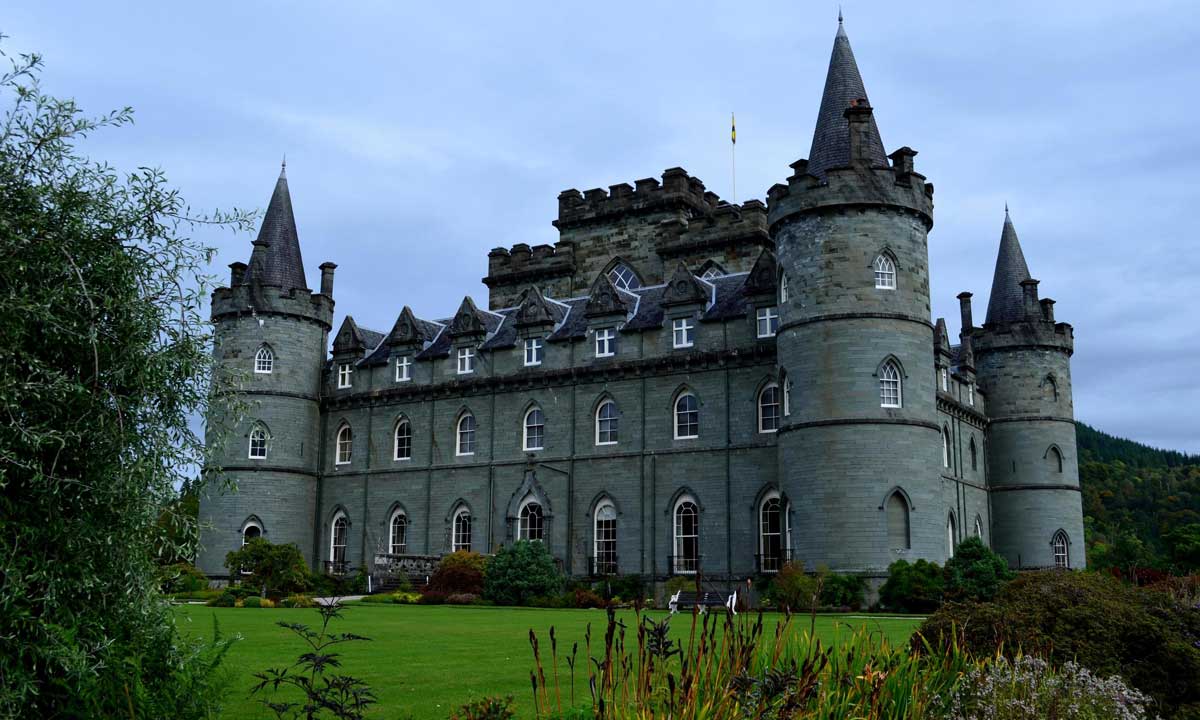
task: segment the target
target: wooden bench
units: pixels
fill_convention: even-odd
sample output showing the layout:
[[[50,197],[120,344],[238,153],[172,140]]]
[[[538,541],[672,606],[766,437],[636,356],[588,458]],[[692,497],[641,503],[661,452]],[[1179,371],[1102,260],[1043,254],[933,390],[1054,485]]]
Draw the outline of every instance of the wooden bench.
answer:
[[[705,613],[709,607],[724,607],[734,614],[737,614],[737,591],[727,596],[719,593],[706,591],[698,593],[694,591],[687,591],[679,590],[670,598],[669,605],[670,612],[673,614],[683,609],[699,608],[700,612]]]

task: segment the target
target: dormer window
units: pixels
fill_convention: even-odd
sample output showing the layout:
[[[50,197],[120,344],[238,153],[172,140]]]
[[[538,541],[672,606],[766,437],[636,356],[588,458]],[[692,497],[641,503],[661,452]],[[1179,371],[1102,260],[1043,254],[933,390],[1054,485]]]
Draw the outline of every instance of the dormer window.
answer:
[[[896,289],[896,269],[894,261],[886,254],[880,254],[874,262],[875,282],[876,289],[887,289],[891,290]]]
[[[757,337],[760,338],[774,337],[778,331],[779,319],[777,308],[773,307],[758,308],[757,313]]]
[[[396,358],[395,378],[396,382],[406,382],[411,380],[412,357],[406,355]]]
[[[615,354],[616,337],[615,328],[600,328],[595,331],[595,355],[597,358],[608,357],[613,357]]]
[[[337,387],[340,389],[352,388],[351,376],[352,377],[353,368],[351,363],[342,363],[338,365],[338,380]]]
[[[470,374],[474,372],[474,366],[475,352],[474,348],[464,347],[457,350],[457,374],[461,375],[466,374]]]
[[[694,343],[693,333],[694,325],[686,318],[682,318],[673,320],[673,347],[677,349],[693,347]]]
[[[620,262],[610,270],[608,274],[609,279],[618,289],[629,290],[639,288],[641,283],[636,274],[630,267]]]
[[[538,338],[529,338],[524,341],[524,366],[528,367],[541,365],[544,353],[542,340]]]

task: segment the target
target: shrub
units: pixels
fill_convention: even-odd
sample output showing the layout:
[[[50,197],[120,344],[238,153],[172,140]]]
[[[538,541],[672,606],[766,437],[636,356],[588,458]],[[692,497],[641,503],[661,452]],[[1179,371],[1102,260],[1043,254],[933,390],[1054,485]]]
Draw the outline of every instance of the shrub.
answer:
[[[513,707],[514,702],[511,695],[504,698],[488,697],[467,703],[451,713],[450,720],[510,720],[516,716]]]
[[[824,584],[821,591],[821,604],[828,607],[847,607],[854,611],[862,608],[866,584],[865,579],[859,575],[839,574],[827,574],[824,579]]]
[[[176,593],[170,596],[172,600],[181,601],[196,600],[203,601],[207,601],[220,595],[225,590],[221,588],[207,588],[194,591]]]
[[[937,648],[956,642],[961,647],[983,657],[1001,650],[1010,656],[1019,651],[1041,654],[1057,666],[1072,660],[1100,676],[1119,675],[1139,690],[1154,698],[1163,717],[1186,718],[1200,716],[1200,613],[1177,603],[1169,594],[1130,586],[1104,574],[1052,571],[1022,573],[1000,591],[993,603],[949,603],[925,621],[912,643],[920,647],[925,639]]]
[[[592,588],[592,590],[608,600],[643,601],[646,597],[646,590],[644,578],[640,575],[625,575],[611,577],[596,581]]]
[[[807,610],[821,603],[821,588],[823,577],[819,575],[812,575],[805,573],[803,563],[789,562],[782,567],[768,586],[768,598],[775,604],[782,608],[788,608],[794,611]]]
[[[445,594],[462,593],[481,594],[484,587],[484,576],[480,571],[465,565],[452,565],[448,567],[439,567],[431,578],[428,590]]]
[[[242,607],[249,608],[272,608],[276,607],[275,603],[271,600],[266,598],[261,598],[257,596],[248,596],[242,600]]]
[[[262,593],[289,593],[306,590],[310,583],[310,572],[301,552],[295,544],[274,544],[262,538],[255,538],[246,543],[239,549],[228,553],[225,560],[225,566],[233,576],[242,576],[244,586],[259,588]]]
[[[165,594],[191,593],[207,589],[209,584],[207,576],[202,572],[189,563],[178,563],[159,568],[160,585],[161,591]]]
[[[534,607],[556,609],[568,608],[573,607],[574,598],[574,594],[553,594],[534,597],[529,600],[528,605]]]
[[[943,571],[945,600],[958,600],[991,601],[1003,585],[1015,577],[1015,572],[1009,569],[1006,559],[990,550],[979,537],[970,537],[957,546],[953,557],[948,560]]]
[[[890,611],[913,613],[925,613],[935,611],[941,603],[944,585],[942,569],[935,563],[920,559],[911,564],[904,560],[898,560],[888,567],[889,577],[880,589],[880,597],[881,605]]]
[[[551,555],[543,542],[521,540],[510,546],[500,548],[488,563],[484,583],[484,596],[498,604],[507,605],[526,605],[532,598],[562,591],[563,580]]]
[[[315,604],[311,597],[305,595],[295,594],[287,597],[280,601],[280,607],[286,608],[301,609],[313,608]]]
[[[459,605],[471,605],[477,603],[479,599],[478,594],[468,593],[454,593],[446,596],[445,600],[446,604]]]
[[[668,598],[678,592],[690,592],[696,590],[696,580],[694,576],[676,575],[668,579],[664,586],[664,593]]]
[[[465,567],[477,571],[482,574],[486,571],[487,559],[482,554],[474,552],[460,550],[443,556],[440,561],[438,569]]]
[[[607,607],[608,603],[601,597],[593,591],[585,589],[574,589],[574,607],[587,609]]]
[[[233,593],[226,589],[217,596],[210,599],[205,604],[213,607],[235,607],[238,600],[237,596]]]
[[[433,590],[426,590],[420,597],[417,603],[424,605],[436,605],[445,604],[448,594],[444,592]]]

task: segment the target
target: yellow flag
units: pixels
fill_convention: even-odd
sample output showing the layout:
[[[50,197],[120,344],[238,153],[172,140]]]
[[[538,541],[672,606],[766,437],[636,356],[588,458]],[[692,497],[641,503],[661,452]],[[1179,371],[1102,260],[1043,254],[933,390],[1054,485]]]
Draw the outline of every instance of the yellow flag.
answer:
[[[732,144],[736,144],[736,121],[735,117],[733,113],[731,113],[731,140]]]

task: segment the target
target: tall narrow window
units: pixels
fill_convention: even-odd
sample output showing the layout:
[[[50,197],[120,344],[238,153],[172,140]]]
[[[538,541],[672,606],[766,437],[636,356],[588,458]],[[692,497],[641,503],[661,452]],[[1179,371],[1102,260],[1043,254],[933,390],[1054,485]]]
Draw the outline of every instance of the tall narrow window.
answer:
[[[891,550],[906,550],[910,548],[909,516],[908,504],[900,492],[893,492],[888,498],[886,505],[886,516],[889,544]]]
[[[544,446],[545,418],[541,409],[536,407],[530,409],[526,414],[524,420],[523,447],[526,451],[542,450]]]
[[[618,441],[619,417],[616,403],[612,400],[605,400],[598,406],[596,417],[596,445],[616,444]]]
[[[336,438],[336,452],[335,465],[350,464],[352,456],[353,438],[352,431],[349,425],[343,425],[338,431]]]
[[[940,371],[941,383],[941,390],[949,392],[949,372],[948,368],[943,367]]]
[[[1058,473],[1063,473],[1063,459],[1061,453],[1057,447],[1051,446],[1046,453],[1047,464],[1051,472]]]
[[[332,566],[331,570],[338,574],[345,572],[348,535],[348,521],[345,514],[339,512],[331,524],[330,547],[330,553],[329,558]]]
[[[983,535],[982,522],[981,517],[977,515],[974,526],[974,533],[975,537],[982,539]]]
[[[273,362],[274,358],[273,353],[270,348],[263,346],[256,352],[254,371],[259,374],[269,374],[273,372]]]
[[[640,281],[634,271],[628,266],[624,264],[618,264],[609,271],[609,280],[618,288],[628,290],[635,289],[640,287]]]
[[[695,574],[699,567],[699,540],[698,507],[694,500],[686,497],[677,502],[674,512],[674,541],[673,572],[677,574]]]
[[[616,336],[614,328],[600,328],[595,331],[595,357],[611,357],[615,355]]]
[[[777,573],[788,560],[785,528],[786,518],[783,504],[779,496],[773,494],[764,500],[760,508],[759,568],[762,573]]]
[[[1052,542],[1054,564],[1055,568],[1069,568],[1069,543],[1068,538],[1065,532],[1060,529],[1053,537]]]
[[[880,374],[880,387],[881,407],[890,408],[898,408],[902,406],[902,395],[901,376],[899,368],[895,361],[889,360],[883,364]]]
[[[252,428],[249,438],[249,459],[267,459],[267,446],[268,438],[266,430],[260,427]]]
[[[956,524],[954,514],[950,513],[948,517],[947,528],[947,548],[948,558],[953,558],[956,542]]]
[[[779,317],[777,308],[772,306],[758,309],[756,315],[756,333],[758,338],[765,338],[775,336],[778,330],[779,322]]]
[[[396,365],[395,380],[398,382],[406,382],[411,380],[412,357],[405,355],[396,358]]]
[[[975,388],[973,383],[967,383],[968,399],[968,404],[973,407],[975,404]]]
[[[891,258],[886,254],[882,254],[876,258],[874,263],[875,281],[875,287],[878,289],[896,289],[896,270],[895,265]]]
[[[1052,402],[1058,402],[1058,389],[1055,379],[1051,376],[1047,376],[1043,382],[1043,393],[1046,399]]]
[[[949,428],[943,428],[943,468],[951,468],[951,442]]]
[[[406,419],[402,419],[395,425],[394,442],[394,460],[398,461],[411,459],[412,441],[411,423]]]
[[[541,365],[543,357],[543,344],[541,339],[537,338],[529,338],[524,341],[524,366],[528,367]]]
[[[684,392],[677,397],[675,404],[675,422],[674,426],[675,430],[674,439],[693,439],[698,437],[699,425],[699,417],[698,402],[695,396],[689,392]]]
[[[542,507],[538,502],[528,501],[520,508],[519,516],[518,540],[544,541],[544,516]]]
[[[779,429],[781,404],[780,390],[778,384],[772,383],[763,388],[758,398],[758,427],[760,433],[770,433],[775,432]]]
[[[673,321],[673,347],[677,349],[693,347],[694,343],[693,333],[695,325],[686,318],[680,318]]]
[[[339,389],[345,389],[353,387],[351,379],[353,370],[351,363],[342,363],[338,365],[338,383],[337,385]]]
[[[790,405],[792,382],[784,373],[781,377],[782,391],[783,395],[782,410],[784,416],[790,416]]]
[[[457,374],[470,374],[474,372],[474,368],[475,352],[474,348],[466,347],[464,348],[459,348],[457,352]]]
[[[594,560],[593,575],[612,575],[617,573],[617,543],[616,539],[617,519],[616,509],[612,502],[606,500],[600,503],[595,511],[594,528]]]
[[[390,554],[405,554],[407,547],[407,519],[405,514],[402,510],[398,509],[393,514],[389,526],[389,550]]]
[[[456,454],[461,456],[474,455],[476,444],[476,421],[473,415],[469,412],[463,414],[460,418],[457,427],[457,439]]]
[[[977,462],[978,458],[977,447],[973,436],[969,443],[969,452],[971,468],[972,471],[978,471]]]
[[[781,305],[788,301],[789,294],[788,279],[786,273],[781,272],[779,282],[779,299]]]
[[[472,543],[472,518],[470,512],[465,508],[460,508],[454,516],[452,532],[452,551],[463,551],[470,552]]]

